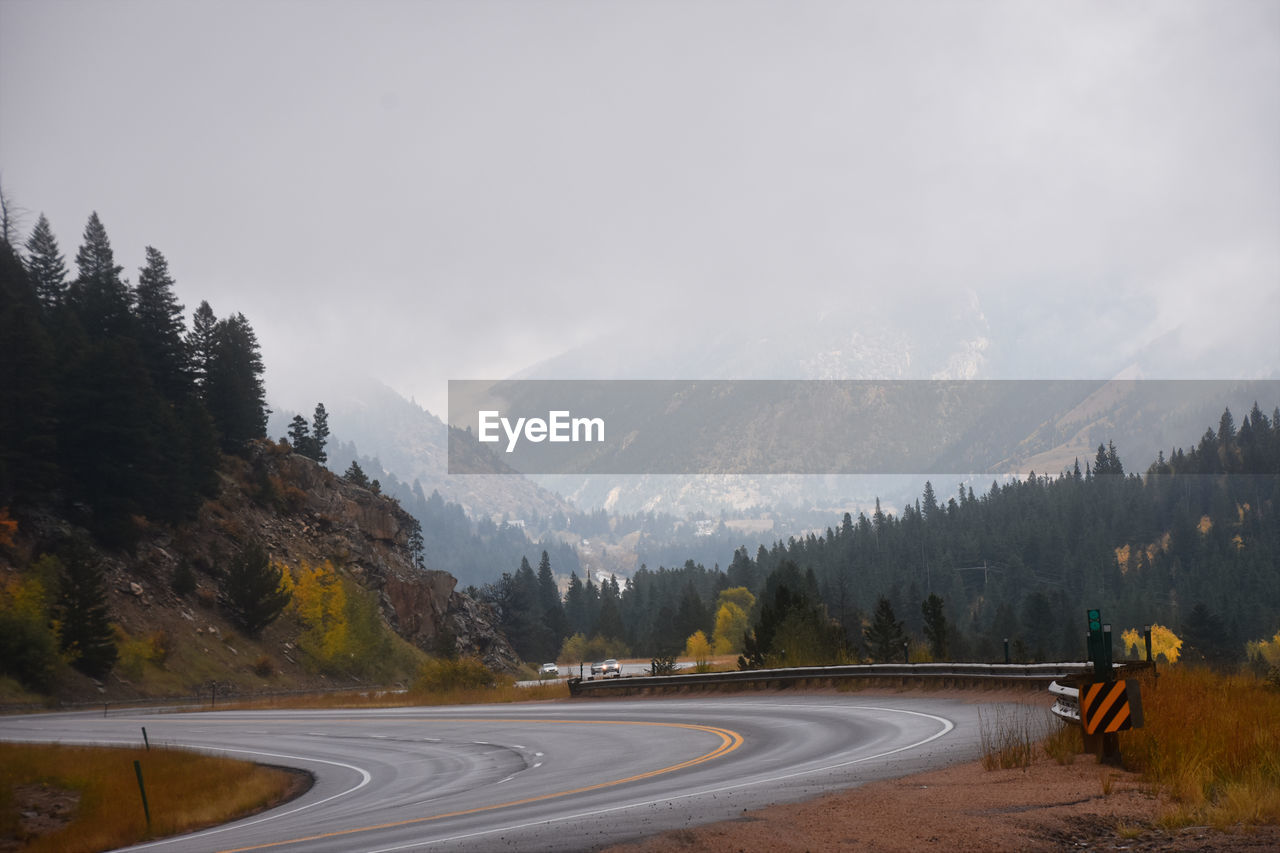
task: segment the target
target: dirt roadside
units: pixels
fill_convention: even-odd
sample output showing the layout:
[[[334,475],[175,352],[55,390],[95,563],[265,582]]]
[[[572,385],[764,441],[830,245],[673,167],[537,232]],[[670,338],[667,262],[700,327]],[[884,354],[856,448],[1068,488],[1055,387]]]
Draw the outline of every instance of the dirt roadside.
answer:
[[[1023,851],[1102,850],[1155,851],[1280,851],[1280,826],[1162,830],[1154,824],[1163,804],[1134,773],[1099,764],[1093,755],[1079,755],[1071,765],[1060,765],[1041,752],[1030,768],[988,771],[976,762],[844,790],[802,803],[770,806],[724,822],[668,831],[650,838],[606,848],[605,853],[680,853],[710,851],[837,853],[843,851]],[[1043,696],[1022,691],[947,691],[947,697],[980,702],[1024,702],[1044,707]],[[881,691],[862,691],[857,695],[870,695]]]

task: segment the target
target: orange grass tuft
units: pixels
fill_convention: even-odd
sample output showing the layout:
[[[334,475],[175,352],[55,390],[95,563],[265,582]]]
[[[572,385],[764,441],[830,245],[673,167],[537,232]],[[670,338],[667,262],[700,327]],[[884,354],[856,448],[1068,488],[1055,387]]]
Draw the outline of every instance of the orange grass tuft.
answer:
[[[1140,771],[1146,780],[1173,796],[1173,808],[1160,822],[1170,827],[1207,823],[1217,825],[1280,823],[1280,691],[1248,675],[1220,675],[1207,670],[1178,667],[1165,670],[1157,681],[1145,680],[1142,687],[1145,727],[1122,734],[1121,749],[1126,767]]]
[[[275,805],[309,787],[296,773],[243,761],[166,748],[146,749],[0,743],[0,828],[5,836],[25,843],[23,851],[99,851],[189,831],[231,820]],[[68,824],[33,838],[26,838],[13,794],[16,787],[39,784],[79,794],[79,803]],[[135,759],[141,764],[152,821],[148,830],[133,764]]]

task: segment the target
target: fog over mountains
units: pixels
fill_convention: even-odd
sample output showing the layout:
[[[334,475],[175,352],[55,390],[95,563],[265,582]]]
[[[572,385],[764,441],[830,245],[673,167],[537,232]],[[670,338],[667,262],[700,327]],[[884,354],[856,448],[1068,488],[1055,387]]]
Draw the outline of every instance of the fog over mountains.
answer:
[[[741,319],[719,325],[703,317],[675,317],[669,325],[637,328],[634,334],[604,336],[516,373],[517,379],[1032,379],[1037,378],[1138,379],[1164,377],[1276,377],[1276,370],[1257,367],[1265,361],[1267,341],[1241,342],[1238,364],[1220,354],[1231,350],[1215,343],[1211,359],[1204,348],[1183,346],[1184,331],[1161,335],[1140,349],[1112,345],[1100,353],[1086,332],[1058,352],[1059,360],[1046,365],[1040,345],[1020,330],[995,326],[987,317],[974,293],[962,293],[921,304],[912,312],[874,304],[858,310],[762,311],[748,322],[740,305],[725,314]],[[680,517],[692,512],[733,512],[781,507],[838,512],[868,510],[877,496],[890,508],[916,496],[929,473],[804,476],[535,475],[530,477],[447,476],[446,429],[441,418],[378,384],[349,377],[325,396],[337,439],[349,441],[406,482],[418,479],[427,493],[434,489],[476,514],[519,517],[533,511],[544,514],[565,506],[558,494],[583,511],[603,508],[611,512],[664,511]],[[1170,386],[1121,383],[1057,402],[1046,417],[1029,414],[1018,390],[1001,395],[990,411],[962,413],[973,434],[956,438],[948,454],[938,455],[940,479],[934,487],[949,494],[958,480],[985,488],[994,474],[1058,473],[1077,461],[1089,463],[1098,444],[1112,440],[1128,466],[1144,468],[1158,451],[1193,443],[1202,424],[1214,421],[1225,405],[1242,412],[1254,401],[1258,386],[1238,388],[1208,384],[1179,388],[1177,402],[1166,399]],[[920,423],[917,415],[906,411],[895,438],[924,448],[956,424]],[[495,451],[493,465],[501,466],[503,454]],[[1257,400],[1267,411],[1276,401]]]

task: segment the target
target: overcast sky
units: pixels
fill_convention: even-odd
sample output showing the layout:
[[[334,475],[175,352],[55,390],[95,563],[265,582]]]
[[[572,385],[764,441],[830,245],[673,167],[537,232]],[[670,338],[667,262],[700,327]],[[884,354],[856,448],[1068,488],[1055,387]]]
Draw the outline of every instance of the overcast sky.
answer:
[[[1057,346],[1125,354],[1158,341],[1181,355],[1175,375],[1280,376],[1280,2],[692,2],[104,2],[0,0],[0,174],[6,194],[30,214],[47,213],[70,264],[90,210],[98,211],[132,279],[149,244],[166,253],[188,312],[205,297],[218,315],[245,312],[262,340],[272,398],[300,408],[320,392],[305,383],[337,364],[367,371],[440,413],[447,379],[502,377],[599,336],[660,336],[649,323],[674,308],[713,328],[878,302],[902,316],[938,294],[964,294],[988,320],[991,336],[1025,346],[1029,375],[1074,375]]]

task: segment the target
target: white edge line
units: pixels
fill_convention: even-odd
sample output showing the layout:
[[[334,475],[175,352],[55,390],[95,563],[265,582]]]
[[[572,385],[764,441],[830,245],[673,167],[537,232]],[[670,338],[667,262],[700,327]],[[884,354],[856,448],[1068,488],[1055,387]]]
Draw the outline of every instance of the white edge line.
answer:
[[[932,735],[917,742],[880,753],[823,767],[789,773],[749,782],[728,785],[693,792],[570,815],[528,822],[523,824],[488,829],[477,832],[370,850],[365,853],[393,853],[397,851],[462,841],[499,832],[510,832],[535,826],[540,826],[571,820],[580,820],[605,814],[741,789],[761,784],[777,782],[801,776],[818,774],[885,757],[922,746],[945,735],[956,727],[950,719],[922,712],[873,706],[843,706],[849,709],[883,711],[929,718],[942,724],[943,728]]]

